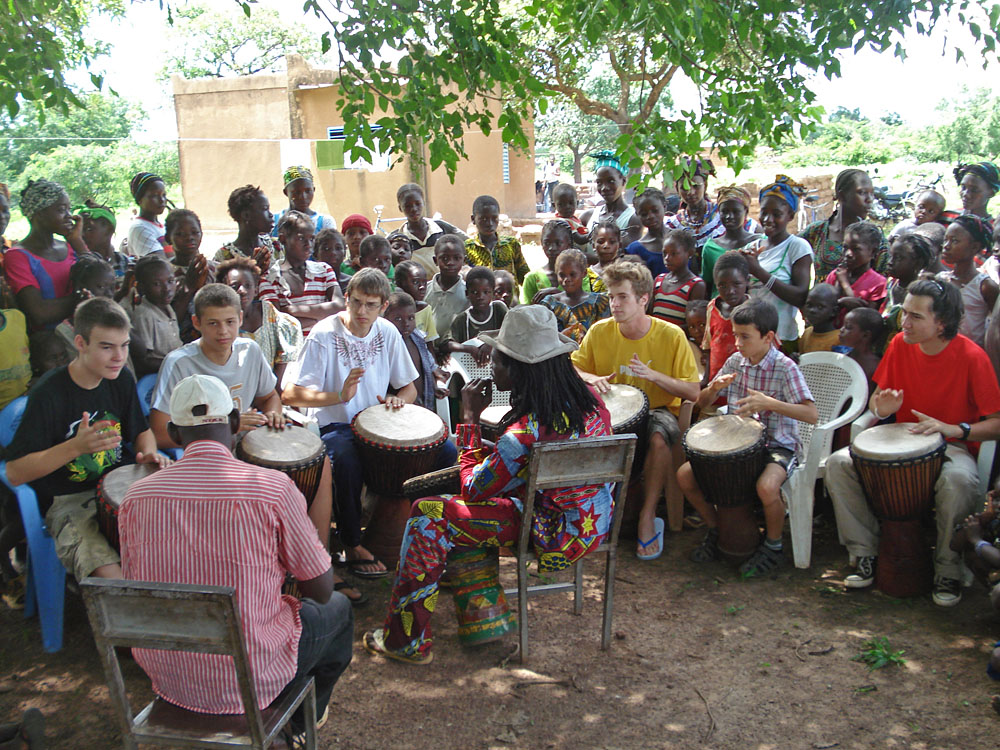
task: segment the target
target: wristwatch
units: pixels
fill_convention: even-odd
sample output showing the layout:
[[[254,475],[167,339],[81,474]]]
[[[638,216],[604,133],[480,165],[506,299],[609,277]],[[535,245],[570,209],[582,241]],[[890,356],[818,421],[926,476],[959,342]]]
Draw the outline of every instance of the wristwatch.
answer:
[[[963,422],[958,424],[958,426],[961,430],[962,434],[960,439],[964,441],[968,439],[970,434],[971,428],[970,423]]]

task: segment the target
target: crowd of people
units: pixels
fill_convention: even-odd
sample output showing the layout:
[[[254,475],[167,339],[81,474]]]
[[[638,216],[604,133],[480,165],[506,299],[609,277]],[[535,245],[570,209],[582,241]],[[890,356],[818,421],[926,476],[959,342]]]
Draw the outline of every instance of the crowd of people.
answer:
[[[611,150],[595,153],[598,206],[579,214],[577,191],[554,175],[545,194],[556,214],[540,231],[545,264],[531,269],[515,236],[498,233],[502,206],[488,194],[471,202],[471,235],[428,215],[421,186],[404,183],[396,194],[406,224],[383,238],[362,214],[336,219],[311,209],[316,185],[309,169],[296,165],[285,171],[282,209],[274,216],[268,196],[253,185],[238,186],[227,199],[236,237],[216,251],[206,250],[197,213],[171,207],[162,178],[140,172],[129,185],[138,210],[122,244],[115,248],[116,211],[90,201],[75,208],[63,187],[41,178],[26,185],[18,204],[31,229],[21,241],[4,242],[0,331],[0,408],[28,393],[21,425],[4,452],[10,482],[34,486],[61,559],[71,575],[235,585],[260,700],[265,706],[297,675],[314,674],[320,714],[350,658],[352,607],[367,599],[360,582],[393,573],[362,542],[362,458],[352,434],[351,419],[370,406],[434,408],[447,398],[457,429],[434,456],[435,467],[460,466],[461,491],[414,502],[384,626],[363,636],[367,651],[412,664],[431,659],[430,620],[450,548],[511,545],[517,536],[526,462],[533,442],[611,434],[603,397],[614,383],[642,389],[649,403],[636,554],[642,561],[659,558],[667,542],[659,501],[684,497],[705,534],[689,556],[700,563],[720,557],[716,508],[681,451],[680,405],[693,402],[697,418],[727,410],[763,423],[767,458],[755,486],[764,514],[764,537],[739,570],[746,577],[768,575],[784,564],[782,484],[801,457],[798,424],[817,422],[816,402],[796,362],[808,352],[835,351],[855,360],[867,379],[872,414],[948,439],[947,460],[935,487],[937,526],[933,599],[945,607],[961,599],[962,555],[970,550],[988,567],[1000,567],[1000,543],[991,511],[977,516],[977,445],[1000,436],[1000,236],[986,207],[1000,186],[994,163],[961,164],[954,170],[963,205],[950,210],[935,190],[919,195],[913,215],[888,233],[866,219],[875,192],[866,172],[851,168],[836,176],[834,213],[796,235],[789,230],[805,190],[783,174],[754,195],[736,184],[712,189],[713,164],[693,157],[672,189],[645,188],[629,205],[625,198],[627,172]],[[609,534],[611,495],[604,486],[542,492],[531,535],[543,570],[563,570]],[[316,421],[325,448],[320,487],[310,504],[286,476],[233,458],[234,437],[256,429],[281,430],[295,410]],[[829,458],[825,477],[842,541],[856,566],[844,585],[864,589],[876,578],[879,529],[845,446]],[[239,712],[233,674],[217,661],[136,653],[161,697],[195,711]],[[101,476],[129,462],[157,464],[162,470],[135,485],[120,508],[121,554],[110,546],[96,523],[94,493]],[[23,536],[16,504],[4,497],[0,557],[7,605],[23,607],[24,579],[11,554]],[[512,391],[495,445],[483,440],[480,419],[494,388]],[[493,379],[456,383],[447,365],[456,352],[492,365]],[[354,581],[341,580],[331,565],[331,519],[336,523],[336,548]],[[148,375],[156,380],[145,417],[135,381]],[[0,237],[9,221],[10,195],[0,186]],[[297,578],[301,598],[279,594],[286,573]],[[301,742],[302,716],[295,716],[288,740]],[[1000,677],[1000,649],[990,671]]]

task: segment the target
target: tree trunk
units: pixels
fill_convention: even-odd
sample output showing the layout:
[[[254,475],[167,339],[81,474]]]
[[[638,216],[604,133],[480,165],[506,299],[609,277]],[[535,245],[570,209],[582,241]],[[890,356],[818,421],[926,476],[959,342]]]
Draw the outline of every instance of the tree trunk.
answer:
[[[570,145],[569,147],[573,157],[573,178],[575,183],[578,184],[582,183],[582,154],[581,150]]]

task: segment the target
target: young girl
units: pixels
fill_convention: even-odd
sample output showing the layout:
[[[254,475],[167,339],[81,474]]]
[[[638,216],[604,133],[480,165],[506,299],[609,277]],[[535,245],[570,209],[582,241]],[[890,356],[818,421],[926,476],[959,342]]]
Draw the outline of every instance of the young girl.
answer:
[[[627,246],[638,239],[641,233],[642,226],[634,208],[625,202],[624,193],[626,181],[626,171],[612,150],[600,150],[589,155],[596,158],[595,177],[597,192],[604,201],[603,205],[585,212],[581,217],[581,221],[591,234],[598,223],[605,220],[614,221],[622,232],[622,245]]]
[[[778,336],[785,351],[794,351],[800,328],[799,309],[805,302],[810,283],[810,266],[813,256],[811,246],[803,239],[789,234],[786,228],[795,215],[803,188],[786,176],[780,174],[773,183],[760,190],[760,221],[765,237],[752,243],[740,250],[746,257],[753,280],[750,289],[751,297],[765,299],[775,306],[779,315]]]
[[[80,257],[70,270],[69,279],[73,298],[81,301],[95,297],[112,298],[115,290],[115,277],[110,265],[93,254],[89,254]],[[74,359],[77,354],[73,324],[73,309],[67,317],[55,327],[55,332],[63,345],[65,353],[69,360]]]
[[[546,263],[542,269],[529,272],[525,277],[521,287],[521,304],[539,304],[545,296],[558,292],[558,280],[556,276],[555,261],[562,252],[570,248],[572,243],[572,230],[569,224],[559,218],[548,222],[542,227],[541,238],[542,249],[547,259]]]
[[[852,348],[848,356],[861,366],[868,380],[869,396],[874,392],[876,385],[872,379],[881,359],[879,352],[882,351],[885,327],[881,315],[871,308],[863,307],[848,312],[839,333],[839,345]]]
[[[195,212],[187,209],[175,209],[168,214],[165,223],[165,237],[174,250],[172,262],[177,280],[177,285],[172,304],[177,317],[181,339],[186,343],[198,337],[190,317],[194,314],[193,297],[215,273],[215,264],[199,252],[203,234],[200,220]]]
[[[848,227],[844,234],[844,254],[840,265],[826,277],[825,282],[837,288],[841,296],[839,302],[842,312],[840,322],[846,312],[859,307],[868,307],[876,310],[880,309],[886,296],[886,278],[871,268],[871,262],[883,239],[882,231],[876,225],[866,222],[858,222]]]
[[[518,302],[516,278],[510,272],[503,270],[497,270],[495,274],[494,298],[504,303],[510,309],[517,306]]]
[[[325,263],[333,269],[337,276],[337,280],[341,287],[346,288],[351,276],[343,271],[343,266],[346,255],[346,242],[342,234],[337,229],[327,228],[318,232],[315,238],[313,252],[314,260]]]
[[[654,278],[667,272],[664,258],[666,231],[664,225],[666,201],[664,194],[656,188],[647,188],[635,201],[634,205],[640,220],[646,231],[640,240],[632,243],[625,248],[625,254],[638,256],[646,264]]]
[[[556,318],[560,332],[579,343],[594,322],[610,315],[609,297],[605,294],[584,291],[583,282],[586,277],[587,266],[586,257],[580,250],[568,249],[559,254],[555,263],[557,278],[563,291],[546,297],[542,303],[551,309]]]
[[[895,239],[889,251],[887,270],[889,276],[886,293],[881,312],[885,325],[885,343],[888,344],[895,335],[901,331],[902,315],[902,306],[909,284],[916,280],[922,272],[930,268],[934,257],[934,250],[930,242],[923,236],[915,232],[910,232]]]
[[[146,172],[140,172],[133,177],[130,183],[130,191],[139,209],[139,213],[130,226],[127,237],[127,252],[138,258],[156,252],[163,253],[166,244],[164,226],[158,219],[169,203],[163,179],[157,175]]]
[[[694,238],[686,230],[678,229],[669,232],[665,239],[663,250],[663,256],[667,270],[656,277],[654,287],[651,311],[652,315],[686,329],[686,310],[689,300],[705,300],[706,286],[702,279],[691,272],[690,266],[695,250]]]
[[[988,161],[984,161],[977,164],[959,164],[954,170],[955,179],[958,184],[964,212],[988,220],[992,220],[987,208],[988,203],[1000,189],[1000,171],[994,163]]]
[[[412,256],[412,250],[408,238],[400,230],[396,230],[387,235],[387,240],[390,246],[393,266],[396,266],[403,262],[410,260]]]
[[[704,341],[707,324],[707,312],[708,300],[693,300],[687,305],[685,330],[687,334],[689,345],[695,358],[698,370],[699,377],[703,379],[706,368],[708,356],[706,351],[701,348],[702,342]]]
[[[311,208],[312,203],[316,193],[314,180],[311,170],[304,166],[289,166],[283,174],[283,194],[288,198],[289,204],[287,209],[283,210],[275,217],[274,228],[271,235],[277,239],[277,227],[287,211],[294,210],[304,214],[312,219],[316,233],[326,229],[336,229],[336,223],[331,216],[318,213]]]
[[[421,264],[411,259],[400,263],[395,269],[395,283],[399,290],[409,295],[415,301],[415,324],[417,329],[423,332],[425,341],[429,344],[438,339],[439,335],[436,329],[433,310],[425,300],[428,283],[426,272]]]
[[[702,382],[703,388],[713,379],[727,359],[736,351],[735,338],[731,318],[734,309],[750,298],[748,292],[750,273],[747,258],[738,251],[727,251],[714,263],[715,285],[719,295],[709,302],[707,313],[707,325],[701,349],[709,351],[709,363]]]
[[[958,331],[980,346],[984,346],[986,320],[993,308],[998,296],[998,285],[975,266],[975,257],[992,244],[992,228],[990,224],[975,214],[963,214],[952,221],[946,230],[942,260],[953,268],[938,274],[937,278],[948,281],[960,288],[964,307],[964,313]]]
[[[88,251],[100,257],[112,266],[116,279],[116,283],[120,285],[133,259],[115,250],[113,240],[116,228],[116,217],[110,208],[99,204],[88,198],[83,205],[75,209],[75,213],[83,219],[82,238],[87,247]]]
[[[599,261],[590,268],[598,275],[602,274],[604,268],[610,265],[621,256],[621,230],[614,221],[605,220],[598,223],[595,228],[592,242],[593,248]]]
[[[360,257],[360,246],[365,238],[373,235],[373,230],[370,221],[364,216],[360,214],[351,214],[344,219],[341,226],[347,249],[347,258],[340,268],[343,273],[350,276],[361,268]]]
[[[409,240],[412,252],[411,259],[420,263],[431,278],[438,271],[434,261],[434,246],[437,240],[446,234],[456,234],[464,241],[466,235],[455,226],[440,219],[433,219],[424,217],[425,201],[423,189],[415,183],[406,183],[397,190],[397,201],[399,209],[408,220],[400,230]]]
[[[747,229],[749,211],[752,199],[746,189],[733,185],[719,189],[717,197],[717,203],[720,222],[724,230],[724,234],[708,238],[702,248],[700,274],[707,284],[706,297],[711,298],[715,296],[714,279],[714,264],[723,253],[730,250],[737,250],[762,236]]]
[[[267,196],[257,187],[248,184],[232,191],[228,199],[228,213],[238,225],[238,234],[235,240],[223,246],[214,256],[214,260],[218,263],[238,257],[247,257],[254,260],[266,278],[275,280],[279,274],[278,266],[284,258],[279,244],[274,241],[270,234],[275,224]]]

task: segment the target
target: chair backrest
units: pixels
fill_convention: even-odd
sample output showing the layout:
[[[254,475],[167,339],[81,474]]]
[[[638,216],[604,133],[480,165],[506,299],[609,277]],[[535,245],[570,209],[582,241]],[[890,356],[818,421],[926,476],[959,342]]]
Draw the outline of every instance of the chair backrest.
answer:
[[[148,417],[151,407],[151,398],[157,379],[157,374],[151,373],[140,377],[137,382],[137,392],[139,396],[140,406],[144,415]]]
[[[4,407],[0,414],[0,446],[6,447],[11,443],[21,421],[28,399],[26,395],[23,395],[14,399]]]
[[[478,365],[472,356],[464,352],[454,352],[451,356],[453,364],[457,366],[453,369],[467,382],[478,378],[487,379],[492,379],[492,367],[488,364],[484,366]],[[491,406],[501,405],[510,406],[510,392],[493,388]]]
[[[228,587],[87,578],[80,585],[98,649],[104,660],[114,698],[118,699],[131,727],[131,712],[121,679],[120,669],[114,646],[228,655],[233,658],[251,736],[260,742],[264,731],[234,596],[235,588]]]
[[[867,377],[859,364],[845,355],[832,352],[811,352],[801,355],[799,366],[814,397],[818,413],[817,425],[822,425],[844,414],[847,422],[852,421],[867,407],[868,389]],[[815,425],[798,423],[799,431],[803,447],[803,456],[808,453]],[[832,434],[826,437],[832,443]],[[831,446],[821,446],[828,451]]]

